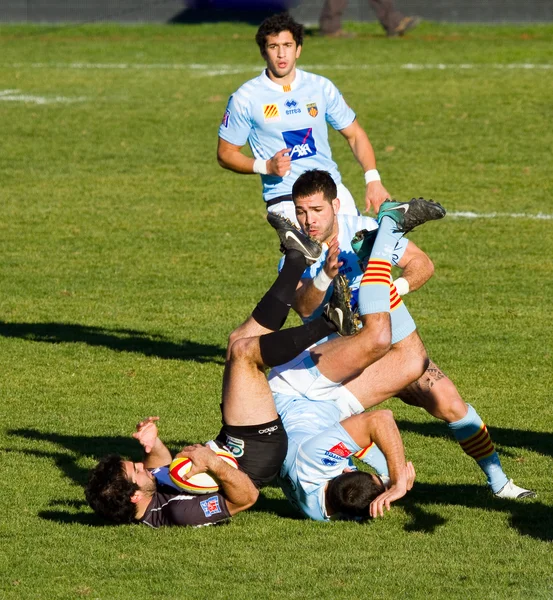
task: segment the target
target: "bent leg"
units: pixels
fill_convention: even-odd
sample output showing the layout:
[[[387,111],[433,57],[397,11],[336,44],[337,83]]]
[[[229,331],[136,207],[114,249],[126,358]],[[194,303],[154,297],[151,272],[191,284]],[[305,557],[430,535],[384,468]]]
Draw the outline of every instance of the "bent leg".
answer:
[[[378,361],[370,365],[355,377],[344,383],[345,387],[357,398],[364,408],[370,408],[396,395],[407,386],[423,374],[428,363],[428,357],[423,342],[416,331],[399,342],[393,345],[390,351]]]

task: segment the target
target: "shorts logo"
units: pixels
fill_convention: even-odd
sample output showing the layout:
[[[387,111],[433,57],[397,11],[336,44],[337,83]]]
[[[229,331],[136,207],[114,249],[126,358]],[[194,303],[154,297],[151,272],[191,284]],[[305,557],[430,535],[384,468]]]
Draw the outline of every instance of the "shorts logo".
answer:
[[[316,103],[311,103],[306,105],[307,111],[310,116],[314,118],[317,117],[318,113],[318,109]]]
[[[265,429],[259,430],[258,429],[258,433],[261,434],[266,434],[271,435],[274,431],[278,430],[278,426],[273,426]]]
[[[216,496],[214,496],[200,502],[200,505],[206,517],[210,517],[214,515],[222,512],[219,502],[219,498]]]
[[[306,129],[283,132],[283,137],[286,147],[292,149],[289,155],[292,161],[307,157],[313,156],[317,154],[317,150],[313,136],[313,131],[311,127]]]
[[[329,450],[329,452],[337,455],[343,458],[345,458],[349,457],[352,453],[345,445],[342,441]]]
[[[232,437],[228,435],[226,437],[226,446],[233,455],[235,457],[240,457],[244,455],[244,448],[245,444],[243,440]]]
[[[265,122],[276,122],[281,120],[281,119],[278,107],[276,104],[268,104],[263,106],[263,114]]]
[[[285,105],[287,109],[286,111],[286,115],[297,114],[301,113],[301,109],[297,107],[298,103],[295,100],[291,99],[285,102]]]

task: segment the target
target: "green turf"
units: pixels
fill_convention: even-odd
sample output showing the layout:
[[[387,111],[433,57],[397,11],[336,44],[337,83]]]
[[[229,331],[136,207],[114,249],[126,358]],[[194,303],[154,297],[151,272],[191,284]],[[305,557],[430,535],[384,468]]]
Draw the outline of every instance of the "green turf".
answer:
[[[473,212],[489,218],[454,217],[420,228],[411,238],[433,257],[437,273],[424,289],[406,299],[431,354],[486,420],[509,476],[539,492],[536,502],[499,501],[489,496],[481,472],[451,439],[445,426],[418,410],[390,400],[419,479],[415,489],[382,520],[366,526],[311,523],[297,518],[278,490],[267,487],[258,506],[221,528],[152,530],[101,525],[83,502],[82,485],[97,457],[113,449],[137,458],[140,454],[130,435],[138,418],[158,413],[163,437],[171,447],[212,438],[217,433],[223,355],[228,332],[246,316],[276,273],[277,240],[265,223],[258,179],[221,171],[215,160],[217,129],[229,94],[263,67],[253,42],[254,28],[238,24],[171,27],[61,26],[0,26],[0,241],[2,294],[0,304],[1,409],[0,596],[7,599],[55,598],[148,599],[282,598],[547,599],[552,597],[553,494],[551,490],[552,424],[551,258],[553,254],[551,152],[552,26],[506,27],[437,25],[429,23],[403,39],[386,40],[376,25],[347,25],[359,35],[351,41],[307,37],[301,64],[334,80],[372,139],[385,185],[398,199],[421,195],[441,200],[451,213]],[[332,135],[333,149],[347,185],[362,206],[363,176],[339,134]]]

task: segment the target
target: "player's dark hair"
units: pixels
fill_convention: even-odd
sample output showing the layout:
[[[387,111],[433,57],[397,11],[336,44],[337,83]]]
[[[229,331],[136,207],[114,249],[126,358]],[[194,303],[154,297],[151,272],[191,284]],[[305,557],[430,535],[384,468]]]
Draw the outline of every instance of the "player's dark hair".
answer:
[[[308,170],[301,174],[295,182],[292,189],[292,195],[294,200],[310,196],[314,194],[322,192],[325,200],[331,203],[337,196],[337,187],[332,177],[327,171],[316,169]]]
[[[294,40],[298,46],[302,46],[303,42],[304,29],[303,25],[298,23],[287,13],[280,13],[267,18],[262,22],[256,34],[256,42],[260,49],[262,57],[265,57],[265,52],[267,36],[272,35],[277,35],[284,31],[289,31],[292,35]]]
[[[85,491],[85,497],[92,509],[100,516],[117,523],[131,523],[135,518],[136,506],[131,500],[131,496],[140,488],[137,484],[128,480],[121,456],[117,455],[108,455],[100,460],[97,466],[90,472],[88,482]]]
[[[338,513],[343,518],[357,519],[361,518],[364,519],[369,518],[369,508],[372,501],[384,491],[384,486],[374,481],[369,473],[361,471],[354,471],[341,474],[330,482],[326,493],[326,497],[329,507],[334,514]]]

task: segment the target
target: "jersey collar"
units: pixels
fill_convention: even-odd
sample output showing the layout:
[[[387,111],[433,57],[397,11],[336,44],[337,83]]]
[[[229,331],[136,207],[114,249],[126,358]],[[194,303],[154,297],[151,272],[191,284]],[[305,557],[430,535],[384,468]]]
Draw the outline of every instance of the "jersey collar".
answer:
[[[283,86],[275,83],[268,77],[266,73],[266,69],[263,70],[261,77],[264,82],[266,86],[275,91],[283,92],[285,93],[293,91],[297,89],[301,82],[303,72],[299,69],[296,68],[296,76],[293,82],[287,86]]]

